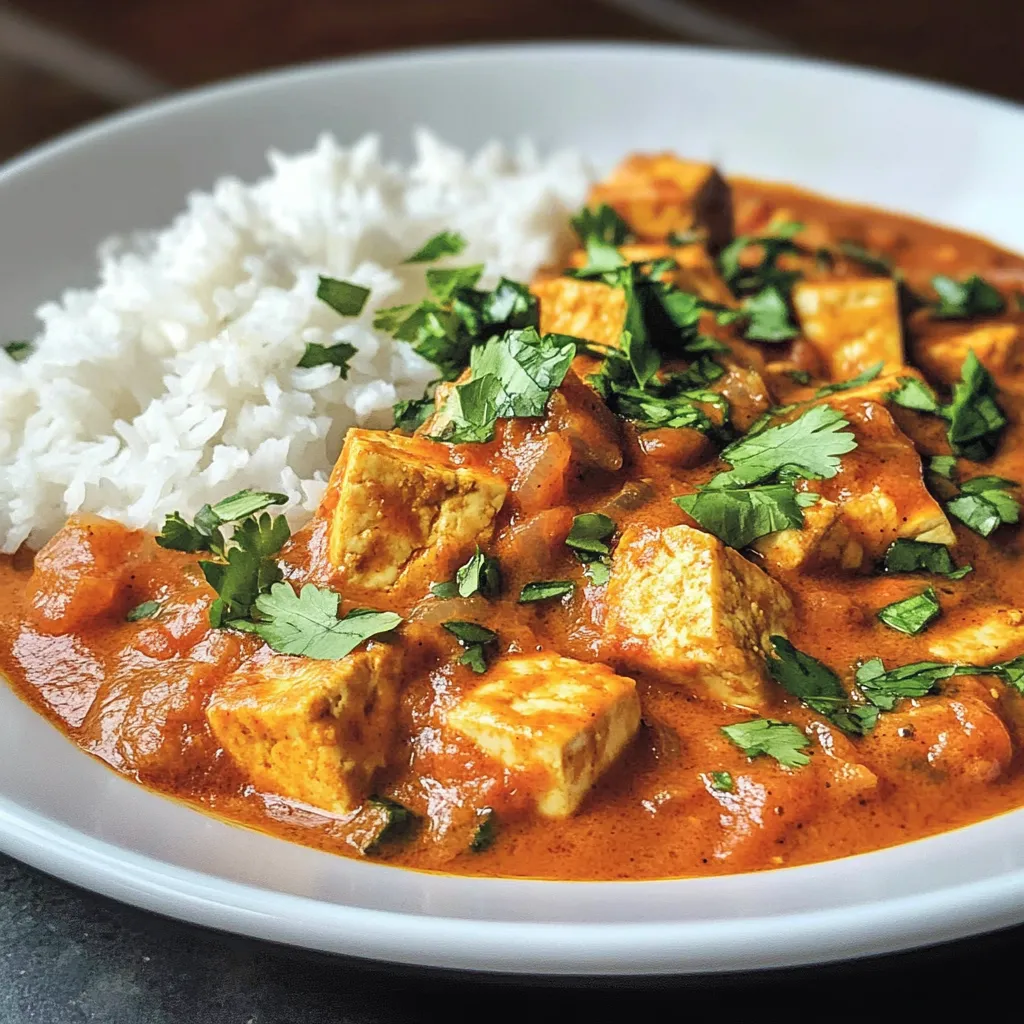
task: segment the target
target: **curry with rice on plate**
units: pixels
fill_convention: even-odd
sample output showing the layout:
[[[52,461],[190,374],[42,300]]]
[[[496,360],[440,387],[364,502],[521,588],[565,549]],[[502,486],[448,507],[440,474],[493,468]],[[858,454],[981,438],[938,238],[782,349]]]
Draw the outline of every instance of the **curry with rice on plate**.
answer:
[[[482,267],[458,263],[466,241],[454,230],[432,236],[406,262],[423,268],[425,299],[377,311],[374,324],[436,365],[436,383],[422,399],[398,403],[393,431],[350,428],[316,514],[294,533],[279,509],[285,495],[248,489],[166,520],[158,536],[94,515],[75,515],[36,553],[26,545],[0,563],[0,667],[18,694],[87,751],[138,782],[230,820],[328,851],[452,873],[568,879],[640,879],[749,871],[870,851],[972,822],[1024,804],[1024,778],[1016,752],[1024,719],[1024,604],[1020,596],[1019,483],[1024,477],[1024,260],[963,234],[775,185],[723,178],[713,167],[664,154],[626,158],[573,220],[578,250],[527,284],[507,279],[481,288]],[[341,318],[361,313],[367,288],[321,276],[318,295]],[[303,365],[346,364],[352,346],[308,344]]]

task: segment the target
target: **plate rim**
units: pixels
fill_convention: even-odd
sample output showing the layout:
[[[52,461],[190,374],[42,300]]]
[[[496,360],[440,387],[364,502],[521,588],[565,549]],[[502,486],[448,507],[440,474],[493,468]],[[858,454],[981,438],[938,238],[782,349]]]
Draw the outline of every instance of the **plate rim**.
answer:
[[[855,958],[961,938],[1024,920],[1024,869],[906,897],[846,907],[842,935],[835,933],[835,907],[780,916],[677,922],[580,924],[478,920],[355,907],[270,890],[183,868],[91,836],[0,796],[0,850],[60,878],[128,904],[191,923],[292,946],[411,965],[522,974],[627,976],[706,973],[775,968]],[[35,147],[0,166],[0,186],[76,148],[91,146],[137,125],[242,94],[347,71],[385,71],[392,64],[473,63],[511,57],[567,55],[643,57],[654,52],[667,57],[790,66],[953,97],[1024,118],[1023,104],[954,85],[825,59],[675,43],[555,41],[427,47],[325,60],[260,72],[174,93],[95,121]],[[638,881],[595,883],[618,887],[648,884]],[[784,921],[786,943],[771,941]],[[1022,808],[1001,817],[1024,815]],[[885,856],[886,849],[862,857]]]

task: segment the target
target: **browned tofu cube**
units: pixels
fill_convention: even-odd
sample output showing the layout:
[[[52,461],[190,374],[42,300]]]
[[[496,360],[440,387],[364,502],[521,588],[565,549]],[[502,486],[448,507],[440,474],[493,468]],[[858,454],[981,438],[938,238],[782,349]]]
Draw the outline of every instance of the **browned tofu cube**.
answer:
[[[660,529],[636,525],[625,530],[615,551],[607,596],[607,615],[603,648],[606,656],[635,669],[650,671],[670,682],[689,683],[700,694],[739,707],[757,709],[767,701],[766,654],[771,652],[770,636],[787,634],[793,607],[784,587],[747,559],[708,533],[682,525]]]
[[[465,736],[536,790],[537,811],[548,817],[561,818],[573,814],[597,779],[608,769],[636,734],[640,720],[640,704],[634,680],[616,674],[605,665],[586,663],[547,653],[501,658],[489,671],[487,681],[470,692],[447,715],[447,726]]]
[[[344,572],[346,582],[374,591],[407,584],[425,589],[428,582],[447,578],[456,564],[493,533],[493,520],[503,503],[507,488],[505,482],[480,468],[454,464],[450,446],[421,437],[409,437],[387,432],[351,429],[332,475],[318,514],[329,522],[328,560]]]
[[[919,316],[912,323],[914,360],[932,380],[950,385],[961,379],[961,369],[969,351],[973,351],[979,360],[998,380],[1003,389],[1024,391],[1024,317],[972,324],[959,321],[938,321]]]
[[[619,344],[625,321],[626,307],[625,292],[620,288],[613,288],[601,282],[579,280],[565,276],[536,282],[530,288],[539,301],[539,329],[541,333],[562,333],[616,348]]]
[[[369,793],[374,773],[388,762],[394,741],[402,659],[399,647],[388,644],[377,644],[334,661],[277,655],[258,667],[242,669],[227,678],[212,697],[205,714],[214,735],[239,768],[260,790],[330,812],[343,814],[356,809]]]
[[[671,233],[702,232],[712,253],[716,253],[733,238],[733,212],[731,188],[714,166],[707,163],[685,160],[669,153],[651,155],[637,154],[629,157],[605,180],[592,188],[588,203],[592,206],[607,204],[616,210],[642,241],[662,241]]]
[[[904,362],[903,346],[896,283],[888,278],[862,278],[798,283],[793,290],[793,303],[803,332],[819,351],[833,380],[847,380],[881,361],[889,369],[899,368]]]

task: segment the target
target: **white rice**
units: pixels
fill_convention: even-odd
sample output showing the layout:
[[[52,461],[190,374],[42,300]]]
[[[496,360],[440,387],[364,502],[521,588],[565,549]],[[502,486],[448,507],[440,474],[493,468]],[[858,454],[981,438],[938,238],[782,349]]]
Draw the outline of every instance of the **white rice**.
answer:
[[[523,281],[559,256],[567,243],[567,217],[583,200],[589,174],[579,156],[566,152],[542,159],[527,144],[510,153],[493,143],[471,157],[422,132],[415,138],[417,158],[408,169],[383,160],[377,138],[366,137],[347,149],[325,135],[312,151],[295,156],[270,153],[271,175],[253,185],[225,178],[209,193],[193,193],[184,212],[165,230],[130,240],[110,240],[100,248],[100,285],[92,290],[73,290],[37,311],[42,324],[32,355],[19,365],[0,351],[0,549],[10,553],[25,541],[38,548],[76,511],[95,512],[134,527],[157,529],[171,510],[191,515],[202,505],[247,487],[286,492],[292,522],[301,522],[316,505],[349,426],[387,427],[395,400],[419,396],[436,371],[407,346],[371,328],[375,309],[421,298],[424,268],[400,262],[440,229],[459,231],[470,245],[452,264],[486,263],[485,286],[502,274]],[[319,273],[371,287],[371,296],[360,318],[344,319],[315,297]],[[357,349],[346,381],[335,366],[296,368],[307,343],[351,342]]]

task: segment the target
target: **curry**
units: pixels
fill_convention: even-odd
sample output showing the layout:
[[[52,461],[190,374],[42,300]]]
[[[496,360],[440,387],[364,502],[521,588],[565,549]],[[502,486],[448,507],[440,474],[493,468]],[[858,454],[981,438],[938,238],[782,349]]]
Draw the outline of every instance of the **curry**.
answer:
[[[1017,751],[1024,720],[1024,639],[1018,485],[1024,477],[1024,260],[965,234],[779,186],[724,178],[711,166],[662,155],[627,158],[574,221],[580,249],[534,282],[476,289],[480,269],[449,265],[459,247],[442,234],[421,258],[449,258],[424,306],[383,311],[379,324],[436,361],[441,382],[422,402],[401,403],[393,432],[350,429],[318,513],[294,534],[276,508],[284,496],[249,490],[168,520],[158,537],[94,516],[76,516],[37,553],[24,548],[0,564],[0,668],[18,694],[86,751],[137,782],[227,820],[334,853],[449,873],[558,879],[646,879],[749,871],[858,854],[957,827],[1024,805],[1024,774]],[[342,314],[360,306],[357,287],[322,278],[320,295]]]

